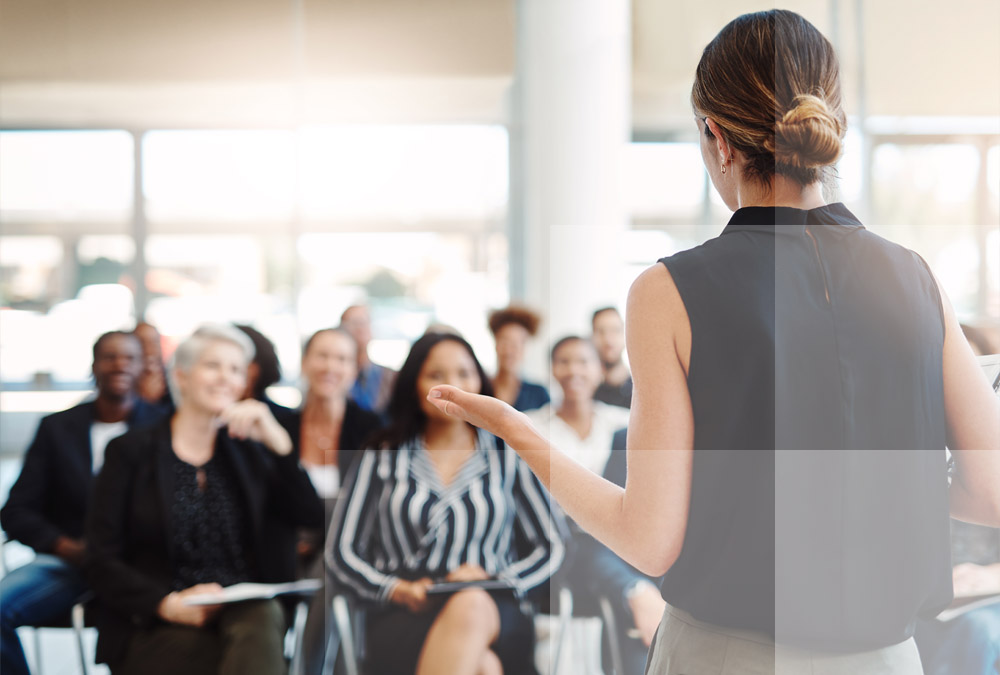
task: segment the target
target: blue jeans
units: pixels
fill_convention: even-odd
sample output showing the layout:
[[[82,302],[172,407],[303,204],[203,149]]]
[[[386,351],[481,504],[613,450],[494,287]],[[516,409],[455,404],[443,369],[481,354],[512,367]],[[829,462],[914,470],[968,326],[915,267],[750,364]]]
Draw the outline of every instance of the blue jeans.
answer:
[[[915,637],[927,675],[948,675],[960,673],[964,675],[996,675],[1000,670],[1000,604],[996,604],[971,611],[948,622],[941,622],[934,620],[918,622]]]
[[[10,572],[0,580],[0,671],[5,675],[29,675],[29,671],[16,629],[21,626],[32,626],[63,619],[85,592],[87,588],[80,570],[54,555],[41,554],[29,563]]]

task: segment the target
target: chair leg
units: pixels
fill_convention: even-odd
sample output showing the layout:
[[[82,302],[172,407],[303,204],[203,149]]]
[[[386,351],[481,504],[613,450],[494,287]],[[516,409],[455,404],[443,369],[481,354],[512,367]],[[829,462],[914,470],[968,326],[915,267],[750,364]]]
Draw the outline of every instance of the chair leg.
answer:
[[[44,674],[44,669],[42,663],[41,634],[38,628],[32,628],[35,657],[35,667],[39,675]]]
[[[84,608],[83,604],[75,604],[71,611],[73,629],[77,643],[82,675],[89,675],[88,661],[83,638],[83,632],[85,627],[84,612]]]
[[[573,604],[573,597],[571,591],[565,587],[559,589],[559,611],[558,632],[554,655],[551,660],[552,671],[553,675],[560,675],[559,666],[564,645],[570,637],[570,628],[572,620]]]
[[[600,607],[606,630],[608,634],[608,641],[610,646],[612,665],[617,675],[625,675],[622,648],[619,638],[618,626],[610,600],[606,596],[602,596],[599,600]]]
[[[359,665],[355,648],[354,633],[352,628],[350,612],[346,599],[339,594],[333,597],[332,607],[334,618],[340,637],[341,648],[343,652],[346,675],[359,675]]]
[[[293,649],[291,661],[289,669],[289,675],[303,675],[304,670],[303,639],[304,630],[308,613],[308,603],[303,601],[298,603],[296,607],[292,625],[292,635]]]

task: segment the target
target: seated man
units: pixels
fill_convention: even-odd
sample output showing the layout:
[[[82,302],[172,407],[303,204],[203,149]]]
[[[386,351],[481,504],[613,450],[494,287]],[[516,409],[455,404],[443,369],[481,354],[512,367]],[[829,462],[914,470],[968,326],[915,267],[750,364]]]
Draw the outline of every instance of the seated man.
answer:
[[[665,607],[658,585],[660,580],[649,578],[624,561],[609,549],[589,535],[578,531],[574,539],[577,547],[572,576],[584,586],[589,596],[594,597],[602,595],[610,598],[619,633],[617,638],[626,675],[638,675],[644,672],[647,653]],[[612,451],[603,474],[606,479],[624,487],[626,475],[626,429],[621,429],[613,436]],[[609,635],[605,632],[602,649],[605,672],[611,672]]]
[[[625,431],[615,432],[628,423],[628,409],[594,400],[594,395],[601,381],[601,363],[595,344],[579,336],[568,336],[555,343],[551,353],[553,378],[560,384],[563,395],[559,406],[547,405],[527,413],[532,422],[557,446],[594,472],[624,486],[625,479]],[[665,605],[655,584],[575,525],[571,525],[575,550],[564,571],[578,606],[588,613],[599,611],[595,600],[600,596],[611,596],[621,632],[618,638],[627,675],[643,673],[647,651]],[[638,628],[642,640],[626,637],[633,627]],[[605,668],[610,645],[604,644]]]
[[[42,419],[35,437],[25,456],[22,470],[0,514],[0,523],[8,536],[34,549],[38,555],[33,561],[7,574],[0,582],[0,670],[6,675],[27,675],[28,669],[16,631],[18,626],[42,624],[64,616],[86,591],[81,569],[85,548],[83,537],[85,515],[95,474],[102,466],[106,443],[131,427],[152,422],[160,416],[160,410],[140,400],[135,390],[143,365],[141,346],[136,335],[116,331],[103,334],[94,345],[92,370],[97,389],[97,398]]]

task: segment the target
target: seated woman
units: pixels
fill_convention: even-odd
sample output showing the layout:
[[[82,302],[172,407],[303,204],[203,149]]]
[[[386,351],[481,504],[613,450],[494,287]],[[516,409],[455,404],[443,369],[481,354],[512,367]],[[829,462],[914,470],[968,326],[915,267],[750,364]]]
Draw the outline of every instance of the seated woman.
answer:
[[[361,598],[377,605],[368,615],[366,635],[370,672],[427,675],[533,673],[533,621],[520,610],[520,596],[544,583],[563,560],[563,546],[545,492],[515,455],[494,437],[438,411],[425,397],[433,385],[447,383],[471,392],[491,393],[490,383],[467,341],[450,334],[429,334],[416,341],[400,372],[388,407],[393,423],[375,439],[374,450],[365,451],[352,474],[334,518],[327,544],[327,563],[336,578]],[[507,582],[514,591],[493,593],[470,587],[442,598],[428,592],[439,581],[471,581],[497,579]],[[515,540],[524,542],[528,551],[515,552]]]
[[[624,450],[624,433],[615,434],[628,425],[629,409],[594,400],[594,395],[603,380],[601,361],[595,343],[577,336],[568,336],[558,341],[551,351],[552,373],[564,395],[557,406],[548,405],[527,414],[534,425],[551,439],[553,443],[592,471],[624,486],[625,476],[624,457],[612,455],[613,446]],[[664,603],[655,584],[585,532],[572,524],[574,556],[564,571],[575,597],[575,605],[583,607],[585,612],[597,612],[599,596],[610,597],[620,630],[619,638],[626,675],[643,673],[648,648],[664,609]],[[633,626],[638,630],[641,640],[630,639],[627,634]],[[610,648],[602,650],[607,665]],[[605,646],[609,645],[609,636],[605,635]]]
[[[189,596],[217,591],[231,584],[264,580],[274,575],[266,567],[275,557],[265,554],[274,544],[261,533],[265,516],[281,516],[292,526],[322,526],[323,506],[292,452],[292,441],[261,401],[240,399],[254,347],[242,332],[227,326],[203,326],[178,347],[170,377],[177,411],[163,423],[127,433],[109,444],[103,469],[97,479],[87,527],[87,574],[104,610],[99,619],[98,662],[107,662],[115,675],[276,674],[286,670],[283,654],[284,617],[278,602],[271,600],[222,605],[188,605]]]
[[[301,373],[306,385],[303,406],[289,416],[287,428],[300,455],[300,460],[318,493],[325,500],[328,524],[340,489],[341,477],[345,477],[367,439],[382,426],[380,419],[375,413],[362,408],[347,396],[357,376],[357,345],[352,336],[341,328],[317,330],[305,343],[302,352]],[[311,603],[302,639],[305,673],[320,673],[326,660],[327,632],[334,627],[328,616],[332,595],[328,588],[322,593],[317,593]],[[322,561],[319,555],[325,530],[304,529],[299,532],[297,545],[300,577],[325,578]]]
[[[525,346],[528,339],[536,334],[540,321],[538,314],[526,307],[511,306],[490,313],[489,327],[494,337],[497,360],[497,373],[492,383],[495,396],[519,410],[524,411],[535,409],[549,403],[550,397],[546,388],[542,385],[522,380],[520,371],[523,365]]]
[[[319,494],[327,499],[336,497],[343,478],[356,458],[365,440],[381,427],[380,419],[376,414],[364,409],[348,396],[357,376],[357,344],[349,333],[337,327],[317,331],[305,342],[302,353],[301,372],[307,386],[302,407],[290,417],[292,423],[289,429],[293,442],[300,451],[301,460]]]

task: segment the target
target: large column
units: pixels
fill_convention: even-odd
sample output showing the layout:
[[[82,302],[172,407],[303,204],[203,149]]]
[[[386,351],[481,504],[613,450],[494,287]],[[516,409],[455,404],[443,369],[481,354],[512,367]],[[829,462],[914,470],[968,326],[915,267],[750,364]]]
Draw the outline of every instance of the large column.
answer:
[[[540,307],[545,313],[542,341],[547,342],[567,333],[589,333],[589,316],[596,307],[617,302],[621,294],[619,241],[628,224],[620,189],[622,159],[631,134],[630,103],[630,3],[626,0],[518,0],[517,70],[512,99],[511,134],[511,211],[510,222],[512,297]],[[532,354],[528,366],[533,371],[539,367],[539,354]]]

